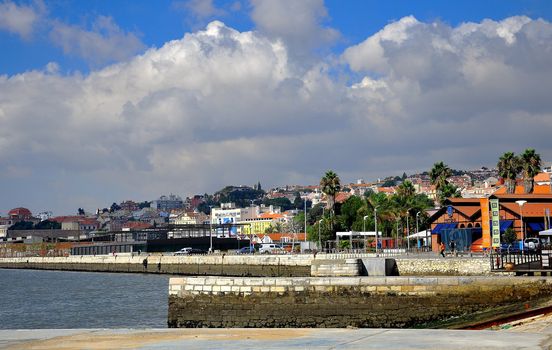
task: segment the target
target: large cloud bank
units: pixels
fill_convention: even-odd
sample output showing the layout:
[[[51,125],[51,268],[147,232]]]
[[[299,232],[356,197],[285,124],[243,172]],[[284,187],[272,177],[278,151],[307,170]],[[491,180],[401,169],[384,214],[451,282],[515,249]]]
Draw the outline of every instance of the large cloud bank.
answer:
[[[426,169],[440,159],[457,168],[493,165],[501,152],[534,147],[548,160],[552,150],[548,135],[552,129],[552,25],[546,21],[514,16],[499,22],[466,23],[454,28],[442,23],[423,23],[407,16],[343,52],[339,59],[318,59],[306,67],[296,57],[288,37],[256,31],[241,33],[215,20],[204,29],[127,60],[87,74],[60,75],[51,65],[43,70],[0,77],[0,175],[0,189],[7,195],[4,206],[28,205],[35,209],[50,208],[61,210],[83,206],[90,209],[124,199],[152,199],[163,193],[174,192],[182,195],[212,191],[228,184],[253,184],[259,180],[264,184],[315,183],[326,169],[335,169],[344,181]],[[327,33],[329,29],[317,32],[318,41]],[[354,76],[352,83],[342,76]]]

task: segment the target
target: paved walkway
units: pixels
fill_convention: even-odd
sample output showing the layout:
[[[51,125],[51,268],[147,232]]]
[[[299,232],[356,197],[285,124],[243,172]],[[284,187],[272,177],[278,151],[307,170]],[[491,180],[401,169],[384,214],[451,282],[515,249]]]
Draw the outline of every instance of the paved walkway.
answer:
[[[255,349],[267,350],[272,349],[475,349],[549,349],[552,345],[552,330],[548,321],[548,326],[539,325],[541,333],[532,333],[530,329],[519,331],[474,331],[440,330],[388,329],[158,329],[134,330],[0,330],[0,349],[34,349],[38,350],[55,349],[67,350],[72,349],[176,349],[228,349],[232,350]]]

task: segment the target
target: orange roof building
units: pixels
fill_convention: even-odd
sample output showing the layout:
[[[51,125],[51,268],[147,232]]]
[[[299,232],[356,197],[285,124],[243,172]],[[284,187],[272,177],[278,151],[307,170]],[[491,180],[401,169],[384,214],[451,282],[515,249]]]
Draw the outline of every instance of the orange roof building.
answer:
[[[551,228],[550,215],[552,211],[552,194],[549,186],[535,186],[535,192],[531,194],[525,194],[522,186],[517,186],[515,194],[506,194],[504,188],[489,197],[491,199],[499,199],[499,212],[500,231],[502,235],[508,228],[512,228],[516,234],[518,239],[537,236],[540,231]],[[432,236],[432,245],[435,249],[442,240],[447,241],[453,237],[461,239],[465,248],[469,248],[473,242],[483,238],[482,211],[488,199],[466,198],[450,198],[445,201],[443,206],[430,217]]]

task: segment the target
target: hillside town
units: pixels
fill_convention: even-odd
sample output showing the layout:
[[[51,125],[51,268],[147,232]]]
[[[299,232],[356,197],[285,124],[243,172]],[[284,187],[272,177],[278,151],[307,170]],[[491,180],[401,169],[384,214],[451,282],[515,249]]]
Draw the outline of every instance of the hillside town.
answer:
[[[316,185],[287,185],[264,190],[260,182],[250,186],[228,186],[212,194],[197,194],[184,197],[174,194],[162,195],[155,199],[140,201],[128,199],[102,208],[77,208],[74,213],[57,216],[48,211],[33,213],[25,207],[13,208],[0,217],[0,242],[4,243],[3,253],[14,253],[6,244],[65,244],[65,255],[68,247],[94,245],[94,249],[78,250],[82,253],[104,253],[152,250],[144,242],[161,238],[169,241],[160,250],[170,252],[181,246],[194,244],[207,251],[261,244],[274,243],[290,251],[321,250],[396,248],[400,246],[425,250],[434,249],[442,241],[447,241],[441,226],[455,216],[462,216],[454,228],[482,227],[473,216],[476,211],[480,212],[480,200],[509,194],[507,180],[499,174],[499,169],[452,170],[440,161],[431,172],[389,177],[369,182],[362,179],[343,184],[336,174],[330,171],[338,182],[333,192],[324,187],[324,178]],[[511,223],[502,227],[502,235],[508,227],[518,227],[518,239],[522,239],[523,232],[537,234],[537,229],[549,229],[547,205],[552,204],[551,166],[545,164],[540,166],[533,179],[534,183],[533,193],[524,193],[522,176],[518,178],[513,196],[523,196],[526,201],[548,201],[537,205],[543,210],[539,218],[530,218],[528,209],[525,214],[526,220],[533,221],[528,229],[522,230],[521,207],[507,206],[503,219]],[[459,248],[469,250],[482,249],[481,229],[460,240]],[[434,174],[440,167],[446,167],[446,186],[440,185]],[[195,237],[201,241],[184,241]],[[229,243],[228,238],[242,243]],[[55,249],[48,254],[57,254]],[[527,204],[527,208],[538,204]]]

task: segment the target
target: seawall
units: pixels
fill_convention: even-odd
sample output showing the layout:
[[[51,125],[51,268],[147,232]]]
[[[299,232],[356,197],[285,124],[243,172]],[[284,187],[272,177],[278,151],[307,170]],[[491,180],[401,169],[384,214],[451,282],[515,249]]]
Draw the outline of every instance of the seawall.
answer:
[[[520,303],[524,304],[552,297],[552,279],[544,277],[372,277],[296,278],[241,278],[190,277],[170,279],[168,326],[173,328],[184,327],[375,327],[396,328],[419,327],[431,322],[437,322],[464,315]]]
[[[335,266],[335,271],[351,277],[361,272],[352,260],[364,257],[374,257],[374,254],[351,255],[347,254],[289,255],[205,255],[183,256],[164,256],[154,255],[148,256],[143,254],[139,256],[121,255],[76,256],[62,257],[42,257],[0,258],[0,268],[12,268],[80,271],[157,273],[202,276],[211,275],[215,276],[288,277],[304,277],[311,276],[311,265],[314,265],[315,275],[325,269],[318,262],[327,260]],[[476,257],[470,258],[436,258],[432,256],[416,257],[395,257],[399,275],[404,276],[478,276],[491,274],[489,258]]]
[[[200,256],[178,256],[140,255],[130,256],[126,255],[112,256],[96,256],[43,257],[15,258],[0,258],[0,268],[16,268],[73,271],[109,272],[140,273],[154,273],[188,275],[241,276],[268,276],[272,277],[289,276],[309,276],[312,256],[294,256],[290,255],[254,256],[222,255]]]

